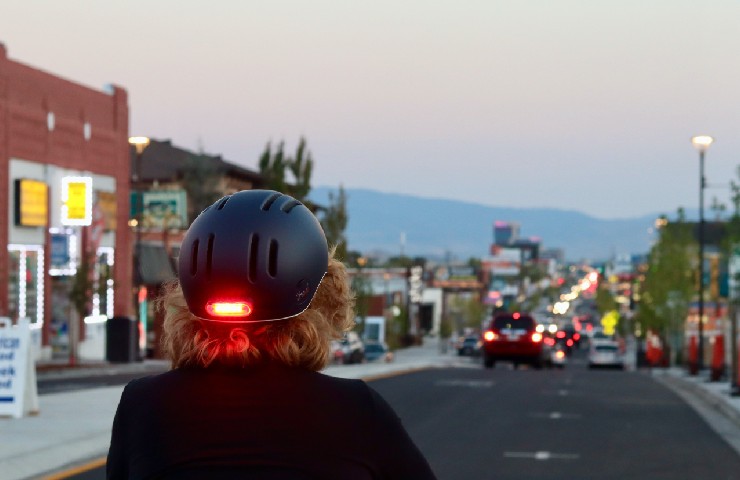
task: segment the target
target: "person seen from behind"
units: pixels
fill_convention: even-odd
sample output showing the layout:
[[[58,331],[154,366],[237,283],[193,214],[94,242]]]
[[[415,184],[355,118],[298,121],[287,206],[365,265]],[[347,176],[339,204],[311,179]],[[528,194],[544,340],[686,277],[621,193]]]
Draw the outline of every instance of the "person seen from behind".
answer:
[[[341,337],[354,326],[353,301],[344,265],[330,252],[320,223],[304,205],[289,196],[269,190],[247,190],[223,198],[202,212],[187,231],[180,250],[178,280],[166,286],[158,305],[164,310],[163,348],[173,364],[168,372],[134,380],[125,387],[115,414],[107,462],[107,479],[223,479],[432,479],[436,476],[388,403],[364,381],[338,378],[319,373],[330,361],[330,341]]]

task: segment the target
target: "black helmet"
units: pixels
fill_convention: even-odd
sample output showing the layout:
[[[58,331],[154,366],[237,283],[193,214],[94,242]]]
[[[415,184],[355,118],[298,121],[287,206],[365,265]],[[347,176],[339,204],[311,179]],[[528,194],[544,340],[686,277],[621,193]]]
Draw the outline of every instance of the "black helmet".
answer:
[[[192,223],[183,240],[180,252],[178,276],[189,310],[199,318],[222,321],[247,322],[284,319],[298,315],[307,308],[328,268],[328,250],[325,235],[317,219],[303,204],[291,197],[272,190],[246,190],[224,197],[205,209]]]

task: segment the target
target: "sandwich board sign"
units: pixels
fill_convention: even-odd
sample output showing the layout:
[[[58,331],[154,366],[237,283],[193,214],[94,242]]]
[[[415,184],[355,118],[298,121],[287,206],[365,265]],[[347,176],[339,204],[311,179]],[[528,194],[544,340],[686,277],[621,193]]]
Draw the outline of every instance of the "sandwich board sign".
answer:
[[[0,416],[10,416],[19,418],[27,414],[38,414],[38,399],[35,370],[35,366],[32,356],[31,346],[30,325],[27,320],[21,320],[18,325],[13,325],[9,318],[0,316]]]

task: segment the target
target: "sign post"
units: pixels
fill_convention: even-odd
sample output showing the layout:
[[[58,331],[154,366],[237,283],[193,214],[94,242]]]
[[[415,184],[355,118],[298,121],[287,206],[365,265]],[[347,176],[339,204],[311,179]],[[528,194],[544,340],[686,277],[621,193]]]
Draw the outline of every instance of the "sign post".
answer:
[[[39,410],[35,370],[35,366],[32,356],[31,346],[30,325],[27,321],[21,321],[18,326],[13,325],[8,317],[0,317],[0,416],[10,416],[19,418],[27,414],[37,414]]]

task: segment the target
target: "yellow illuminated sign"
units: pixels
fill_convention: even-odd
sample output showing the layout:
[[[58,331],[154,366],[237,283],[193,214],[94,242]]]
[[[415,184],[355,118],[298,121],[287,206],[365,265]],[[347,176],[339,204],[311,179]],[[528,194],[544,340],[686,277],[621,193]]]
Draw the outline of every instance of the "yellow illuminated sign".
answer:
[[[62,225],[79,225],[86,226],[91,224],[92,214],[92,178],[88,177],[64,177],[62,183]]]
[[[46,226],[48,223],[48,185],[40,181],[28,179],[18,179],[16,182],[16,225],[23,226]]]
[[[605,335],[613,335],[616,331],[616,327],[619,321],[620,317],[619,313],[616,311],[608,311],[602,318],[601,323],[603,327]]]

